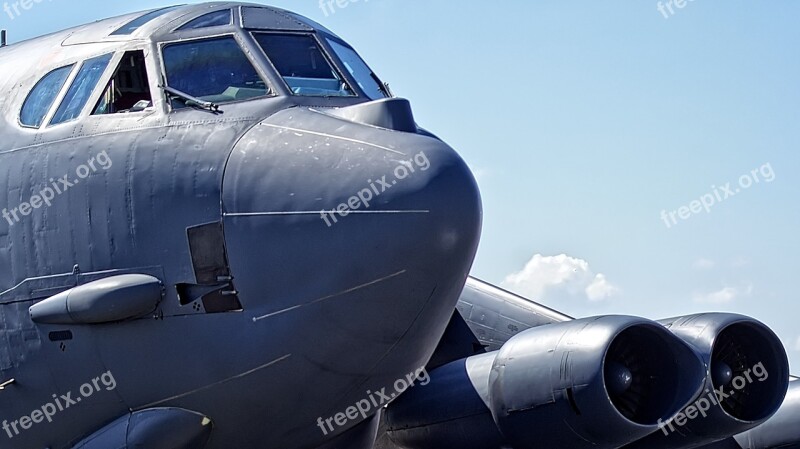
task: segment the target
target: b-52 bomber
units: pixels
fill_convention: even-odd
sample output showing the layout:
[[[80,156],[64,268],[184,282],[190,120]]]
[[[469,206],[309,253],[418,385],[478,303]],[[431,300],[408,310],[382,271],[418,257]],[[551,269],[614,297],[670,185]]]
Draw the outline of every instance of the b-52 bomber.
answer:
[[[417,124],[409,101],[395,97],[350,44],[319,24],[291,12],[261,5],[228,2],[168,7],[111,18],[0,48],[0,187],[0,410],[0,448],[30,449],[189,448],[332,449],[745,448],[799,448],[800,383],[790,380],[786,351],[768,326],[743,315],[713,313],[654,321],[627,315],[573,318],[469,276],[481,232],[481,199],[473,174],[453,148]]]

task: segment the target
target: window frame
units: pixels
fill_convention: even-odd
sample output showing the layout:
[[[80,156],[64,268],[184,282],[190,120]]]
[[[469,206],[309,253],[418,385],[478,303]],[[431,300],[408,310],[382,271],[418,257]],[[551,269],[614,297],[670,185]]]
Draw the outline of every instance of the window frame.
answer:
[[[338,58],[333,58],[331,50],[315,32],[301,31],[280,31],[247,29],[246,31],[256,48],[263,56],[269,67],[275,74],[282,84],[287,95],[296,98],[345,99],[351,99],[364,97],[369,98],[361,90],[360,86],[354,87],[354,81],[347,70],[343,70],[339,63]],[[289,35],[310,37],[315,40],[322,55],[347,85],[347,87],[355,94],[346,96],[336,95],[331,95],[327,96],[321,95],[317,96],[303,95],[296,94],[277,68],[264,48],[258,42],[257,35],[273,35],[284,36]]]
[[[17,122],[20,127],[27,129],[39,130],[46,126],[50,121],[55,113],[57,106],[61,104],[66,94],[67,89],[72,83],[77,74],[77,69],[80,61],[76,61],[68,64],[64,64],[54,68],[42,76],[37,79],[33,86],[28,92],[19,108],[17,115]],[[41,121],[38,126],[26,124],[22,122],[22,114],[25,106],[33,93],[45,78],[49,76],[54,72],[65,68],[69,68],[69,72],[59,90],[43,116]]]
[[[140,15],[124,23],[109,34],[109,37],[126,37],[131,36],[139,30],[157,19],[176,10],[180,9],[181,5],[176,5],[172,6],[168,6],[155,9]],[[132,24],[136,23],[139,22],[137,26],[130,29]],[[129,29],[131,31],[122,31]]]
[[[151,114],[156,110],[157,102],[161,89],[157,88],[158,84],[152,84],[155,79],[152,74],[157,73],[152,65],[147,47],[133,47],[129,48],[123,48],[116,51],[103,76],[101,82],[98,83],[95,90],[87,103],[93,105],[83,110],[81,116],[90,117],[126,117],[131,116],[135,117],[146,114]],[[131,52],[142,52],[144,59],[147,82],[150,92],[152,105],[150,107],[140,111],[122,113],[96,114],[93,113],[97,106],[106,88],[115,74],[121,63],[125,55]]]
[[[385,99],[392,98],[392,96],[383,80],[372,68],[356,49],[344,40],[336,36],[324,36],[324,39],[320,39],[327,45],[331,54],[336,56],[336,61],[343,63],[341,69],[344,74],[352,78],[352,82],[360,89],[363,96],[371,101],[375,101]],[[361,61],[364,65],[374,76],[374,80],[378,86],[378,88],[385,96],[377,99],[372,99],[367,93],[353,73],[344,65],[344,61],[332,46],[331,43],[335,43],[353,52]]]
[[[85,116],[88,105],[91,104],[96,92],[101,85],[106,87],[107,83],[103,83],[107,76],[110,68],[115,60],[118,52],[114,51],[86,58],[80,64],[76,63],[76,67],[73,74],[68,78],[69,83],[65,83],[66,88],[60,97],[59,105],[54,105],[52,113],[47,116],[47,121],[45,126],[48,128],[70,123],[80,119]],[[67,95],[79,76],[81,71],[89,61],[108,55],[110,55],[109,61],[92,89],[86,99],[80,111],[74,118],[56,123],[52,123],[56,115],[66,99]]]
[[[184,107],[178,108],[173,107],[172,102],[161,86],[170,87],[168,81],[167,67],[164,50],[168,46],[201,41],[208,41],[228,37],[232,37],[246,58],[253,67],[267,88],[267,93],[263,96],[224,102],[219,105],[234,105],[247,102],[277,97],[279,95],[275,88],[273,76],[265,71],[261,61],[255,59],[249,42],[243,40],[241,34],[236,30],[220,30],[219,33],[205,35],[189,38],[179,38],[158,43],[160,84],[158,89],[164,101],[166,111],[170,113],[188,110],[192,112],[193,108]],[[204,30],[186,30],[182,32],[190,31],[194,32]],[[225,28],[223,27],[212,27],[215,28]],[[234,16],[234,24],[236,19]]]
[[[212,11],[208,11],[185,22],[173,29],[172,32],[195,32],[199,30],[205,30],[217,28],[230,27],[236,23],[236,19],[233,8],[229,7]],[[199,28],[184,28],[193,22],[208,15],[228,11],[230,15],[230,20],[228,24],[208,26]]]

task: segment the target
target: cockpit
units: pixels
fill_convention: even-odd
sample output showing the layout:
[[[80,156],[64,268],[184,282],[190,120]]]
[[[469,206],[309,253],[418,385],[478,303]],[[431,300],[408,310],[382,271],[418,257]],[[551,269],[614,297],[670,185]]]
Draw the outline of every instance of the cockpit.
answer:
[[[390,97],[388,89],[352,47],[322,26],[288,12],[272,8],[237,4],[169,7],[134,15],[102,37],[83,38],[89,43],[119,42],[120,50],[98,54],[56,68],[41,77],[20,107],[19,124],[27,128],[49,127],[77,120],[84,116],[103,116],[152,112],[159,105],[169,114],[189,107],[218,111],[227,104],[281,96],[324,99],[350,99],[364,102]],[[80,32],[65,40],[65,44],[80,41]]]

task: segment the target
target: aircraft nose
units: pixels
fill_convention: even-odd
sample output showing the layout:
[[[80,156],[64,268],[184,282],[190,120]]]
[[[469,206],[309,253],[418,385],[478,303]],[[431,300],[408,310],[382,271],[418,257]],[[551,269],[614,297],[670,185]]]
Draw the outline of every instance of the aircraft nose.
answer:
[[[476,252],[481,226],[481,201],[472,173],[454,150],[438,139],[414,133],[399,132],[367,126],[306,109],[297,108],[278,113],[251,129],[233,150],[226,168],[223,189],[224,229],[229,262],[243,308],[257,321],[270,321],[273,326],[301,322],[314,324],[303,331],[308,339],[320,338],[321,348],[297,347],[297,351],[334,371],[366,374],[380,362],[411,369],[424,366],[452,313]],[[357,357],[330,350],[358,347]]]

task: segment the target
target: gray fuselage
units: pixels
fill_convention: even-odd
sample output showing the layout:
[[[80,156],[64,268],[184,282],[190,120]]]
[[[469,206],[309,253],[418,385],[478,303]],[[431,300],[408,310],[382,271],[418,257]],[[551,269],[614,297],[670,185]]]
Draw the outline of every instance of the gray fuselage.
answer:
[[[0,209],[9,212],[0,225],[0,381],[15,380],[0,393],[0,419],[18,423],[12,431],[0,431],[0,447],[66,449],[124,414],[153,408],[174,407],[200,413],[214,422],[209,448],[311,448],[363,422],[362,415],[326,435],[317,422],[334,415],[427,363],[453,312],[474,257],[480,230],[480,198],[471,173],[453,149],[424,131],[400,131],[334,116],[331,108],[355,107],[370,102],[348,70],[340,70],[357,95],[345,97],[299,96],[286,85],[243,23],[243,4],[221,3],[178,7],[122,38],[108,33],[139,15],[110,19],[0,49],[0,137]],[[161,52],[169,42],[233,35],[271,91],[268,96],[219,104],[220,112],[201,107],[176,107],[160,87],[167,78]],[[139,317],[107,323],[41,324],[30,319],[30,306],[86,282],[126,273],[149,274],[162,282],[164,291],[156,310]],[[104,54],[114,55],[79,117],[56,125],[48,123],[58,100],[40,127],[22,127],[19,113],[28,95],[46,72]],[[152,103],[142,110],[100,115],[91,113],[115,68],[130,50],[144,52]],[[80,386],[110,372],[115,381],[44,421],[23,428],[18,419],[69,392],[79,396]],[[260,29],[316,36],[335,66],[342,66],[322,38],[330,33],[283,11],[263,7]],[[176,27],[205,13],[229,8],[233,15],[233,25],[178,31]],[[330,213],[365,189],[372,189],[370,205],[350,206],[349,213]],[[430,167],[399,179],[397,167],[415,164],[415,155]],[[41,196],[47,189],[60,190],[44,205]]]

